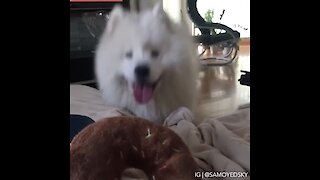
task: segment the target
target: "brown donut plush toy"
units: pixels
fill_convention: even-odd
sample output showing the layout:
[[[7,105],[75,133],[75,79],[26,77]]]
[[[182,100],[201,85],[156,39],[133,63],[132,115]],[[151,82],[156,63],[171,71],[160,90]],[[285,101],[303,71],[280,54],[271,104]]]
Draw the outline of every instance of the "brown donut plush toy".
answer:
[[[101,180],[130,179],[130,171],[133,179],[168,180],[190,180],[197,179],[193,176],[197,170],[197,166],[190,152],[187,147],[178,135],[168,128],[161,126],[140,118],[123,116],[104,119],[91,124],[85,128],[72,140],[70,148],[70,180]],[[134,171],[136,175],[132,174]]]

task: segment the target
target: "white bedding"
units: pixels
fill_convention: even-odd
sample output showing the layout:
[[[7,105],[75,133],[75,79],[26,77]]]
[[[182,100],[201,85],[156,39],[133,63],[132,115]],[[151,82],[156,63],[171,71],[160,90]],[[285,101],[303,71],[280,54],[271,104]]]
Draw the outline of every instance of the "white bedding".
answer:
[[[190,111],[185,108],[180,108],[171,114],[165,121],[164,125],[175,131],[184,141],[188,146],[199,167],[204,171],[217,172],[244,172],[243,175],[248,175],[246,178],[237,178],[240,179],[249,179],[250,167],[250,109],[244,109],[232,114],[218,118],[210,118],[196,126],[192,122],[193,118]],[[228,178],[221,178],[224,179],[238,179],[233,177]]]
[[[163,125],[169,127],[179,135],[188,146],[200,169],[204,171],[225,172],[245,172],[250,174],[250,108],[242,109],[232,114],[217,118],[209,118],[196,126],[192,123],[193,117],[189,110],[185,108],[180,108],[171,114],[165,121]],[[124,115],[131,115],[126,112],[117,108],[104,105],[102,98],[98,90],[86,86],[78,85],[70,85],[70,114],[78,114],[87,116],[96,121],[105,117],[119,116]],[[250,179],[249,174],[247,178],[233,178],[235,177],[217,178],[218,179]]]
[[[96,121],[103,118],[104,117],[110,117],[119,115],[119,113],[116,108],[108,106],[106,106],[102,100],[101,94],[100,94],[98,90],[87,86],[81,85],[70,85],[70,114],[74,114],[83,115],[87,116]]]

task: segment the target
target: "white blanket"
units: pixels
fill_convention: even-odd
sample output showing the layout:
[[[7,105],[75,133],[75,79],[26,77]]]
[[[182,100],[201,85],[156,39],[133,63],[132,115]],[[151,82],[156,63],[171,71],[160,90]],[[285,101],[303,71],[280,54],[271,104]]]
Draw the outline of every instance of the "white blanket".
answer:
[[[163,125],[170,128],[179,135],[189,148],[200,169],[207,171],[212,172],[211,175],[221,175],[226,176],[226,174],[212,174],[214,172],[244,172],[240,174],[248,176],[245,178],[226,177],[224,178],[210,178],[213,179],[224,179],[228,180],[243,179],[250,179],[250,108],[246,108],[225,116],[217,118],[208,118],[196,126],[192,123],[193,119],[191,112],[187,109],[182,107],[177,110],[167,117]],[[95,89],[86,86],[76,85],[70,85],[70,114],[78,114],[87,116],[96,121],[105,117],[109,117],[126,115],[130,116],[130,114],[118,108],[110,107],[104,105],[99,92]]]
[[[204,171],[215,172],[244,172],[243,175],[247,175],[247,178],[238,178],[241,179],[249,179],[250,167],[250,116],[249,109],[244,109],[232,114],[218,118],[212,119],[208,119],[196,126],[192,123],[193,117],[189,110],[185,108],[181,108],[174,112],[165,120],[164,125],[170,128],[176,132],[188,146],[199,167]],[[233,177],[228,178],[222,178],[225,179],[238,179]]]

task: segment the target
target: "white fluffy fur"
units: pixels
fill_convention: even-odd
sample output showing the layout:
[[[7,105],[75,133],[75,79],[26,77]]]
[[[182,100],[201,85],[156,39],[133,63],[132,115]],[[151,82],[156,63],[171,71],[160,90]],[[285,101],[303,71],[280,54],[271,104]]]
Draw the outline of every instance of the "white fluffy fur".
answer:
[[[159,4],[151,9],[138,13],[124,11],[121,7],[115,7],[111,13],[109,22],[97,48],[95,62],[96,60],[95,69],[99,87],[105,101],[109,105],[128,109],[136,115],[154,122],[161,123],[173,111],[182,106],[189,108],[191,111],[195,110],[196,100],[196,80],[198,69],[198,64],[196,60],[196,52],[186,27],[180,24],[175,24],[171,22]],[[150,67],[151,79],[155,81],[160,78],[160,80],[154,92],[153,98],[146,104],[139,104],[135,101],[131,84],[135,81],[134,70],[135,66],[140,63],[147,63]],[[150,54],[151,49],[156,49],[160,52],[158,58],[152,58]],[[124,55],[129,50],[133,50],[133,57],[129,59]]]

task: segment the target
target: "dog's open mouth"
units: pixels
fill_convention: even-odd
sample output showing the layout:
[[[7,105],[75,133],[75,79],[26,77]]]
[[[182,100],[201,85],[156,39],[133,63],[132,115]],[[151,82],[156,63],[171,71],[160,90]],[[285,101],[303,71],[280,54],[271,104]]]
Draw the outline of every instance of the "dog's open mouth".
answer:
[[[134,83],[133,84],[133,94],[135,98],[136,101],[141,104],[144,104],[148,102],[152,99],[154,92],[155,89],[157,85],[157,82],[153,83],[142,83],[136,82]]]

